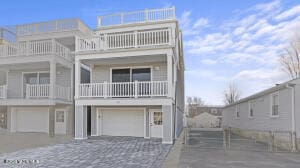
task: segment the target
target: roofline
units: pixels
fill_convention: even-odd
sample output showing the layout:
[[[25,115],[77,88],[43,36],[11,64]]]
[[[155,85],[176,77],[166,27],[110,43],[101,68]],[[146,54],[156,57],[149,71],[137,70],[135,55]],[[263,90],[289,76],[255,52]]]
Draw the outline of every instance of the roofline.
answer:
[[[259,97],[260,97],[273,92],[281,90],[287,88],[291,86],[294,86],[298,84],[292,82],[299,80],[300,80],[300,78],[296,78],[278,85],[268,89],[262,91],[252,95],[239,100],[239,101],[236,102],[225,106],[223,107],[226,108],[245,102]]]

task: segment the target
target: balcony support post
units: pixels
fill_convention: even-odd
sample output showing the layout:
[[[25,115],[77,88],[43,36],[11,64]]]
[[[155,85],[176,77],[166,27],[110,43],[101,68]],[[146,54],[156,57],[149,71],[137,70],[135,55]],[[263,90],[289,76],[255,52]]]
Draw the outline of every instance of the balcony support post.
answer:
[[[55,60],[51,60],[50,63],[50,82],[49,95],[50,99],[55,99],[55,92],[56,88],[55,90],[56,82],[56,62]]]
[[[172,97],[172,93],[173,89],[172,90],[173,82],[173,63],[172,59],[173,59],[171,54],[167,54],[167,72],[168,90],[167,88],[168,97]]]
[[[75,61],[75,99],[78,99],[80,96],[80,90],[79,86],[80,88],[81,78],[81,61],[77,59]]]

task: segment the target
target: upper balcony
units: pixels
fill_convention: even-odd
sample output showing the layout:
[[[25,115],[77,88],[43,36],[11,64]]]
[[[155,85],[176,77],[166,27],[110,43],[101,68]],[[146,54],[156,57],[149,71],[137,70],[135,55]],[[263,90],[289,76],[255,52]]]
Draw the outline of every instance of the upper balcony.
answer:
[[[35,23],[31,24],[17,25],[16,28],[16,33],[18,37],[28,36],[41,34],[50,33],[54,33],[72,31],[79,31],[83,33],[84,34],[91,34],[91,30],[79,19],[65,19],[61,20],[56,20],[44,22]]]
[[[141,11],[137,11],[124,13],[113,14],[104,16],[98,16],[98,28],[113,26],[127,25],[130,24],[139,23],[156,22],[170,20],[176,20],[175,7],[171,7],[173,8],[153,9],[146,9]]]
[[[74,59],[73,55],[69,49],[61,44],[54,40],[40,40],[36,41],[28,41],[20,42],[13,44],[6,44],[0,45],[0,57],[24,56],[47,55],[54,55],[62,57],[70,61],[73,61]]]

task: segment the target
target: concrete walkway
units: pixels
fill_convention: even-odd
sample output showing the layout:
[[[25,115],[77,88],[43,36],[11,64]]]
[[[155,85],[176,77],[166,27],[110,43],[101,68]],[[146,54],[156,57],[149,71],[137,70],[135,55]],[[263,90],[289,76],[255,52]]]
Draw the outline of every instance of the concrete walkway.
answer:
[[[24,149],[36,148],[39,147],[46,146],[63,143],[70,142],[73,138],[69,136],[59,135],[54,136],[56,137],[49,137],[49,135],[45,133],[14,133],[6,132],[2,131],[4,132],[0,132],[0,154],[14,152],[14,151],[18,151]]]
[[[182,148],[183,147],[184,139],[184,131],[182,131],[181,135],[179,137],[175,142],[175,143],[171,149],[168,155],[163,163],[162,168],[174,168],[178,167],[179,162]]]

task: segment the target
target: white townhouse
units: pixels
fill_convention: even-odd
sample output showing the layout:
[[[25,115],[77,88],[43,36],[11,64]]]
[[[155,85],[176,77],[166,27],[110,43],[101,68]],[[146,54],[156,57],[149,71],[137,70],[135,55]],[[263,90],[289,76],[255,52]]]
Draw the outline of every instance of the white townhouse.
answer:
[[[79,19],[66,19],[29,24],[0,28],[0,130],[5,130],[11,132],[33,132],[48,133],[52,136],[56,134],[61,134],[74,135],[74,101],[73,97],[74,83],[74,63],[75,37],[86,37],[92,33],[89,28],[82,23]]]
[[[184,62],[182,40],[182,35],[175,14],[175,7],[171,8],[158,9],[121,13],[98,17],[98,25],[91,36],[79,37],[76,38],[75,60],[75,139],[86,139],[89,133],[93,136],[99,136],[103,135],[114,136],[130,136],[148,138],[158,138],[162,139],[162,143],[172,144],[181,131],[183,126],[184,96]],[[87,83],[82,81],[81,71],[83,67],[90,70],[90,82]]]
[[[288,132],[292,133],[293,148],[296,148],[296,142],[300,143],[300,79],[296,79],[281,84],[253,95],[245,98],[233,104],[226,106],[222,114],[223,116],[223,120],[222,122],[224,127],[231,127],[234,129],[238,129],[240,133],[251,137],[260,134],[260,138],[264,137],[270,131],[274,131],[281,135],[280,139],[284,141],[288,140],[290,135],[283,132]]]

